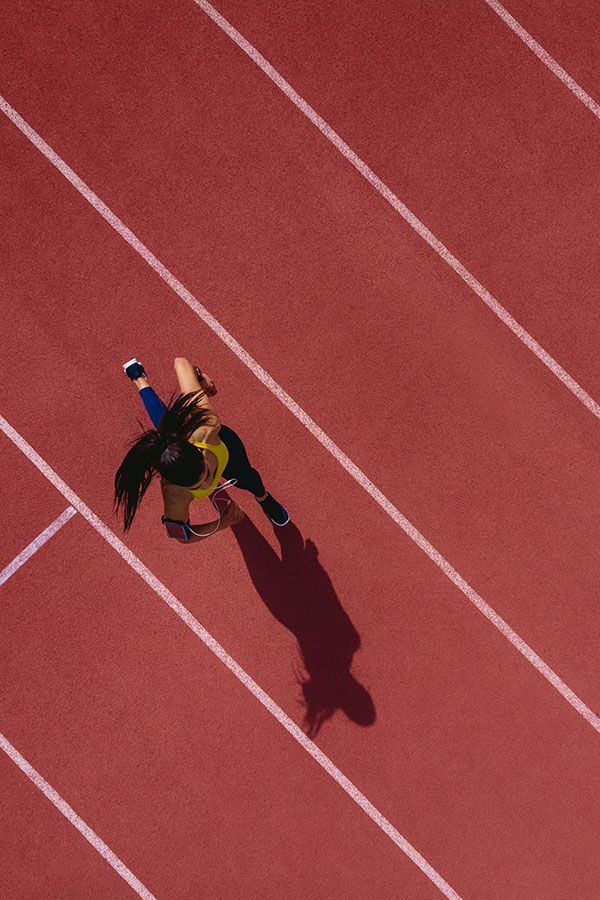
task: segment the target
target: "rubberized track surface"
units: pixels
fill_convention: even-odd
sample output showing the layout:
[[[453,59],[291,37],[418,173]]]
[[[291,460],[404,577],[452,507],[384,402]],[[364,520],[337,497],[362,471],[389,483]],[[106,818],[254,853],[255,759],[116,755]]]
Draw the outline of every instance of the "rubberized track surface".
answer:
[[[147,4],[12,4],[3,13],[0,94],[219,322],[595,716],[599,713],[598,419],[580,403],[193,1]],[[457,893],[465,897],[593,897],[599,878],[600,735],[494,626],[344,467],[8,120],[2,116],[3,294],[7,300],[0,374],[0,413],[100,520],[119,533],[111,511],[111,480],[141,410],[119,367],[134,354],[144,360],[161,394],[172,393],[172,357],[185,354],[214,376],[221,418],[241,434],[268,487],[290,509],[293,525],[273,530],[249,497],[235,494],[248,513],[241,525],[191,549],[166,542],[158,526],[160,497],[150,492],[125,544],[292,721],[305,728],[298,675],[307,669],[317,687],[314,712],[336,709],[314,736],[316,746]],[[89,524],[77,514],[15,571],[1,588],[0,730],[154,897],[426,897],[438,894],[433,882],[205,645]],[[598,215],[600,124],[483,2],[404,2],[401,18],[393,4],[225,2],[218,9],[596,402],[600,396]],[[131,888],[2,754],[2,896],[118,898]],[[2,570],[72,503],[3,435]],[[581,3],[571,17],[524,0],[509,10],[596,99],[600,90],[591,60],[600,40],[591,4]]]

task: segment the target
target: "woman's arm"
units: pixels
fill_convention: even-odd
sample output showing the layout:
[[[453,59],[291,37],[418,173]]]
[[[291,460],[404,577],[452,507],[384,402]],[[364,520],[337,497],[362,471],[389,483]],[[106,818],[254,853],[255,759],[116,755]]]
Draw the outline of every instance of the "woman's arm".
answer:
[[[161,481],[164,507],[164,517],[183,523],[189,522],[189,509],[192,499],[188,492],[175,488],[166,481]],[[230,502],[223,512],[220,519],[211,522],[189,526],[194,533],[188,534],[188,541],[181,540],[180,543],[193,543],[203,539],[228,527],[235,522],[239,521],[243,514],[237,504]]]
[[[164,517],[176,522],[185,523],[189,522],[189,509],[192,499],[191,495],[186,491],[177,488],[165,481],[161,479],[161,486],[163,498],[164,512]],[[217,521],[196,526],[192,526],[194,531],[199,534],[188,534],[188,541],[178,539],[180,543],[191,543],[202,539],[208,535],[203,532],[210,532],[216,528]]]
[[[215,520],[211,522],[195,525],[190,525],[189,527],[193,533],[189,534],[187,541],[180,541],[180,543],[187,544],[193,543],[205,539],[209,536],[218,532],[229,526],[222,521],[224,520]]]
[[[182,393],[204,390],[203,386],[197,375],[195,368],[186,358],[179,357],[174,360],[174,366],[180,389]],[[216,425],[220,423],[220,417],[212,405],[206,391],[203,396],[198,399],[198,405],[202,407],[212,414]]]
[[[176,521],[187,522],[189,515],[189,508],[193,498],[189,491],[177,486],[171,484],[163,478],[161,478],[161,490],[163,499],[164,513],[165,517]]]

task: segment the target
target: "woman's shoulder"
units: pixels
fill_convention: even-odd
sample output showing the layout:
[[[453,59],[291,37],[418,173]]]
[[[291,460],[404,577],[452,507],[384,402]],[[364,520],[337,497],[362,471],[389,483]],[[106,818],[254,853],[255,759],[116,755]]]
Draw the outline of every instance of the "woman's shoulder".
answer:
[[[207,444],[217,445],[221,443],[219,436],[220,425],[216,426],[204,426],[198,429],[190,436],[189,440],[193,443],[209,443]]]

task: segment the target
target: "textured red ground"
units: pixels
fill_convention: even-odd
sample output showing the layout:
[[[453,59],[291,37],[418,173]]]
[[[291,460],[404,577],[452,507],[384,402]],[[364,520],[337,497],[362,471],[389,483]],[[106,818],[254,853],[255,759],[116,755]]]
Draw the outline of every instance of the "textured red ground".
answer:
[[[544,0],[508,0],[503,5],[519,22],[569,74],[596,102],[600,102],[600,74],[597,62],[598,58],[598,45],[600,41],[600,23],[597,6],[594,0],[580,0],[576,3],[570,3],[560,0],[549,3]]]
[[[0,811],[2,873],[0,877],[0,888],[4,897],[10,898],[59,897],[65,900],[79,900],[83,897],[98,900],[131,898],[131,892],[125,883],[64,817],[60,815],[5,754],[0,753],[0,789],[2,800]]]
[[[312,0],[291,4],[283,0],[224,0],[219,8],[420,218],[566,369],[596,397],[600,392],[597,297],[600,287],[597,211],[600,189],[596,175],[600,161],[596,120],[481,0],[427,2],[404,0],[399,14],[397,4],[373,0],[354,5],[338,0],[324,6]],[[570,41],[581,49],[598,46],[598,15],[584,2],[574,19],[589,30],[586,41],[579,43],[575,29]],[[570,31],[571,3],[562,18],[564,34]],[[570,69],[568,45],[560,59]]]
[[[192,3],[177,8],[112,5],[109,11],[65,5],[60,16],[21,4],[7,15],[6,53],[0,63],[5,96],[507,619],[594,709],[598,709],[597,664],[597,426],[594,420],[482,305]],[[317,738],[321,746],[461,894],[490,896],[591,894],[598,879],[598,737],[475,610],[321,447],[10,125],[1,123],[4,202],[12,220],[3,279],[15,317],[2,357],[1,411],[108,523],[111,478],[140,407],[118,368],[121,360],[139,353],[169,394],[172,356],[186,353],[216,377],[223,420],[241,432],[269,485],[288,504],[295,523],[282,549],[250,500],[244,526],[187,552],[166,543],[158,528],[159,498],[150,496],[128,542],[260,684],[299,722],[302,718],[295,672],[298,637],[306,660],[338,659],[328,678],[338,687],[360,634],[354,672],[376,705],[375,725],[359,728],[370,707],[358,688]],[[379,879],[379,895],[428,896],[432,887],[106,546],[78,518],[8,584],[5,673],[10,675],[2,729],[150,888],[182,895],[217,883],[261,885],[262,896],[307,893],[360,896]],[[507,210],[499,194],[501,176],[512,182],[528,160],[521,142],[511,149],[511,169],[498,175],[482,117],[471,123],[477,167],[431,163],[432,142],[423,131],[411,156],[402,120],[385,111],[396,81],[363,67],[360,97],[345,95],[349,82],[327,83],[327,23],[305,16],[290,31],[311,44],[310,68],[280,21],[249,5],[240,26],[433,229],[454,228],[451,247],[521,320],[589,389],[594,387],[592,348],[594,269],[587,268],[573,316],[573,295],[560,301],[553,246],[537,231],[523,251],[519,209],[550,219],[549,194],[514,187]],[[541,147],[546,122],[474,67],[468,95],[463,85],[421,119],[453,148],[466,137],[459,117],[472,90],[491,92],[507,116],[523,116]],[[47,520],[37,504],[31,533],[11,542],[7,561],[66,506],[11,449],[5,463],[16,519],[24,485],[31,482],[49,497]],[[402,22],[414,59],[414,84],[425,77],[415,44],[432,38],[419,13]],[[589,113],[556,99],[555,113],[583,146]],[[591,226],[581,208],[568,219],[570,272]],[[152,735],[151,779],[132,783],[143,734]],[[484,257],[501,237],[511,262],[476,266],[461,250]],[[418,209],[374,158],[380,152],[430,212]],[[453,40],[439,66],[459,73],[464,53]],[[595,183],[580,162],[569,173],[588,197]],[[19,606],[42,587],[47,599],[24,619]],[[553,300],[543,314],[536,294],[543,269]],[[510,32],[498,21],[496,53],[511,54]],[[378,104],[387,152],[366,116]],[[520,64],[530,84],[540,63],[523,52]],[[78,572],[66,584],[57,561],[75,558]],[[566,173],[560,142],[549,153],[552,166]],[[195,772],[218,761],[220,778],[199,779]],[[32,369],[44,374],[44,398],[37,384],[20,377]],[[463,207],[457,217],[453,196],[463,178]],[[474,43],[484,36],[476,18],[467,31]],[[277,57],[285,42],[297,72]],[[356,62],[358,50],[346,39],[344,53]],[[499,124],[493,140],[509,140]]]
[[[432,894],[423,876],[365,816],[250,695],[156,597],[80,518],[71,523],[8,584],[3,598],[6,647],[1,664],[3,689],[2,720],[11,739],[156,896],[276,896],[298,884],[310,896],[365,896],[368,890]],[[65,579],[64,561],[70,560],[70,580]]]
[[[30,66],[6,73],[14,102],[115,209],[286,388],[495,607],[592,703],[599,700],[595,667],[598,625],[591,599],[597,595],[598,575],[591,568],[600,520],[596,461],[600,442],[596,423],[539,363],[321,138],[192,4],[183,4],[167,30],[159,11],[140,34],[139,13],[131,6],[101,20],[53,23],[65,46],[37,35]],[[45,237],[27,230],[21,225],[9,239],[21,292],[56,292],[34,311],[43,328],[49,321],[64,336],[65,278],[74,290],[69,319],[72,329],[89,329],[89,316],[98,316],[99,359],[120,361],[138,339],[140,310],[148,321],[148,358],[164,368],[177,345],[188,353],[205,354],[193,329],[203,328],[172,295],[151,326],[148,307],[157,280],[151,274],[140,297],[112,261],[113,280],[99,273],[90,251],[91,238],[80,232],[84,260],[56,254],[54,225]],[[61,179],[39,158],[13,180],[20,221],[34,218],[39,199],[32,190],[28,208],[20,198],[36,170],[47,191]],[[42,271],[20,263],[42,241],[54,248]],[[183,316],[185,337],[164,346],[165,318]],[[37,103],[32,83],[60,99],[63,115],[56,117],[52,102]],[[15,153],[25,144],[7,123]],[[138,32],[138,60],[125,52]],[[223,396],[234,403],[236,374]],[[108,231],[90,212],[90,229]],[[175,64],[170,46],[187,51]],[[70,372],[71,360],[66,352],[61,367]],[[357,420],[364,436],[357,440],[353,426]],[[121,265],[128,266],[132,253],[125,251]],[[62,208],[49,214],[62,222]]]

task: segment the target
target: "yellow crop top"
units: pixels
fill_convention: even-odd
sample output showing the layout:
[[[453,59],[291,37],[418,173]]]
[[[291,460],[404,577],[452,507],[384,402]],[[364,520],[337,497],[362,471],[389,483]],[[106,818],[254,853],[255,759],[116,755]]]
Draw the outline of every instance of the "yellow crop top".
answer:
[[[209,450],[216,455],[218,462],[213,481],[211,485],[206,488],[188,489],[195,498],[203,498],[209,496],[216,488],[221,480],[221,476],[226,466],[229,459],[229,452],[225,444],[222,441],[218,444],[211,444],[203,442],[192,442],[196,447]]]

